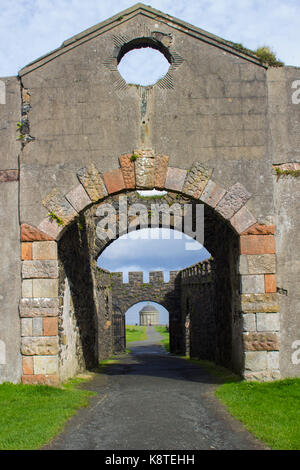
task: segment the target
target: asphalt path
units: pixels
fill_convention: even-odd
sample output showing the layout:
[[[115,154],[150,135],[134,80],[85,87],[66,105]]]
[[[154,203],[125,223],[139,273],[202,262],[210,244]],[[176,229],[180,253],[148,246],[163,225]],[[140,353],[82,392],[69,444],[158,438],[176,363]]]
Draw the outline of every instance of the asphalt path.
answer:
[[[185,360],[167,353],[159,343],[162,337],[153,327],[147,327],[148,340],[127,344],[132,353],[121,358],[119,363],[107,366],[104,373],[96,374],[92,380],[85,383],[84,388],[98,392],[96,396],[92,398],[90,407],[81,409],[67,424],[64,431],[43,449],[64,450],[223,450],[251,450],[266,449],[263,445],[244,429],[241,423],[232,418],[214,395],[218,382],[201,367]]]

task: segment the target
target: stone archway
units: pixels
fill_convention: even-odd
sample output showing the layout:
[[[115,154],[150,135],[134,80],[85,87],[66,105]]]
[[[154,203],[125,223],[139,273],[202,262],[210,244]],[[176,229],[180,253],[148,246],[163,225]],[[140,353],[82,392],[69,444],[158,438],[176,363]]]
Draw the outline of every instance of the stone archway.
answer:
[[[155,154],[153,150],[143,149],[119,157],[120,167],[101,175],[93,163],[78,172],[79,185],[72,189],[64,197],[55,188],[42,202],[50,213],[36,228],[25,224],[21,225],[22,255],[22,296],[20,307],[22,330],[23,382],[57,384],[64,377],[61,358],[68,355],[68,344],[64,344],[65,338],[58,332],[62,327],[64,308],[71,306],[65,320],[70,325],[75,317],[75,310],[80,311],[82,320],[73,339],[73,352],[77,358],[77,366],[88,367],[99,357],[89,350],[92,344],[99,343],[97,321],[101,322],[101,329],[112,330],[112,324],[109,315],[110,306],[108,300],[107,315],[100,318],[95,301],[95,278],[92,270],[76,272],[70,265],[65,276],[68,280],[63,292],[58,278],[62,275],[62,268],[58,261],[57,241],[59,246],[60,259],[71,248],[78,252],[78,259],[88,266],[92,259],[89,235],[91,228],[80,216],[96,204],[123,192],[139,189],[164,189],[172,194],[177,194],[205,204],[208,216],[214,221],[210,228],[218,226],[218,230],[234,234],[234,241],[229,253],[231,272],[237,271],[231,289],[232,301],[227,305],[223,293],[228,286],[221,284],[217,286],[220,305],[232,314],[227,320],[234,338],[236,362],[245,378],[270,380],[279,377],[278,312],[276,289],[274,226],[259,225],[246,205],[251,196],[244,186],[237,182],[229,189],[222,188],[211,179],[213,171],[195,161],[190,170],[168,166],[169,157]],[[75,284],[85,282],[91,305],[87,306],[84,298],[74,305],[68,292],[74,287],[74,277],[79,274]],[[105,303],[105,296],[109,289],[109,274],[103,274],[102,285],[99,291]],[[228,280],[230,274],[228,270],[220,281]],[[74,245],[69,244],[71,231]]]

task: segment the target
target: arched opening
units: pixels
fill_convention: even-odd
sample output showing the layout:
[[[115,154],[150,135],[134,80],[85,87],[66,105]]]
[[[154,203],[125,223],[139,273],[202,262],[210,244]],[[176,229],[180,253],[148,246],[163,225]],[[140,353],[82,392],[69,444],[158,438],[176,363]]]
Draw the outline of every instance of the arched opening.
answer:
[[[125,193],[113,195],[89,207],[66,231],[59,242],[60,278],[60,292],[63,313],[60,331],[61,343],[60,360],[67,371],[71,361],[67,349],[74,349],[76,367],[93,367],[99,360],[125,349],[125,313],[130,307],[140,301],[153,301],[162,305],[170,312],[170,347],[172,352],[192,355],[215,361],[239,371],[242,366],[243,356],[239,300],[239,279],[237,271],[237,263],[239,251],[238,238],[230,226],[217,216],[214,210],[205,205],[204,214],[204,244],[207,251],[201,251],[186,250],[184,263],[179,263],[178,253],[175,248],[173,259],[178,262],[165,268],[172,273],[164,278],[164,266],[160,263],[165,254],[178,239],[166,239],[166,247],[159,252],[157,248],[151,250],[148,257],[145,247],[160,240],[142,239],[144,249],[138,247],[137,234],[147,230],[166,231],[164,220],[160,217],[157,228],[149,226],[155,209],[152,204],[165,202],[168,209],[175,203],[184,209],[189,204],[191,208],[191,218],[189,230],[196,239],[195,210],[200,201],[175,193],[168,193],[155,201],[151,198],[142,198],[134,191]],[[159,263],[149,266],[149,277],[144,279],[144,266],[129,265],[132,254],[139,255],[141,260],[147,261],[156,254],[161,258]],[[106,216],[107,220],[115,219],[117,226],[115,232],[110,228],[111,237],[99,238],[99,227]],[[126,197],[128,219],[125,225],[117,209],[121,204],[120,196]],[[170,217],[170,230],[180,235],[179,227],[173,212]],[[122,252],[129,256],[129,264],[122,266]],[[110,264],[97,264],[99,256],[106,259]],[[136,269],[129,269],[128,280],[123,274],[127,265]],[[112,209],[108,216],[101,212],[104,207]],[[106,254],[119,245],[113,257]],[[214,260],[200,264],[211,254]],[[188,238],[186,232],[180,240],[184,244]],[[70,297],[68,302],[66,285],[69,289]],[[128,230],[132,233],[123,237]],[[140,211],[137,217],[137,203]]]

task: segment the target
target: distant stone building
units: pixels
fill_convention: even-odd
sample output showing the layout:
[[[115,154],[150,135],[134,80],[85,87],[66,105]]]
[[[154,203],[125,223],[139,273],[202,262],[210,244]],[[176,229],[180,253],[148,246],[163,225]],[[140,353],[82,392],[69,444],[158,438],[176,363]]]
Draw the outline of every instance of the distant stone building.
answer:
[[[157,309],[152,305],[148,304],[141,309],[139,313],[140,317],[140,326],[158,325],[159,321],[159,313]]]

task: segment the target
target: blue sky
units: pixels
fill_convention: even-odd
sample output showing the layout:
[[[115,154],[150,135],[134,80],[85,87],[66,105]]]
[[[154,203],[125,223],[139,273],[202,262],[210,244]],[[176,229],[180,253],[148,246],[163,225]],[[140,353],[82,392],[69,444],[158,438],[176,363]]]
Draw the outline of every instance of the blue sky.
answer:
[[[20,69],[30,62],[60,46],[64,40],[114,15],[136,3],[129,0],[122,0],[111,2],[103,0],[0,0],[1,11],[0,16],[0,77],[16,75]],[[226,39],[240,43],[251,49],[264,45],[269,45],[286,64],[300,66],[300,0],[188,0],[147,0],[146,4]],[[185,240],[152,240],[150,244],[133,236],[131,240],[120,240],[111,245],[102,256],[101,265],[107,269],[126,272],[130,270],[162,270],[167,271],[182,268],[206,257],[200,250],[192,251],[185,250]],[[152,56],[146,56],[144,66],[140,67],[150,78],[149,84],[165,74],[168,66],[159,52],[151,50]],[[128,82],[132,82],[129,72],[134,69],[136,75],[137,68],[133,66],[137,59],[126,54],[119,67],[120,72]],[[158,75],[153,78],[150,73],[153,68]],[[144,84],[141,77],[137,77],[139,83]],[[138,310],[135,306],[136,316]]]

